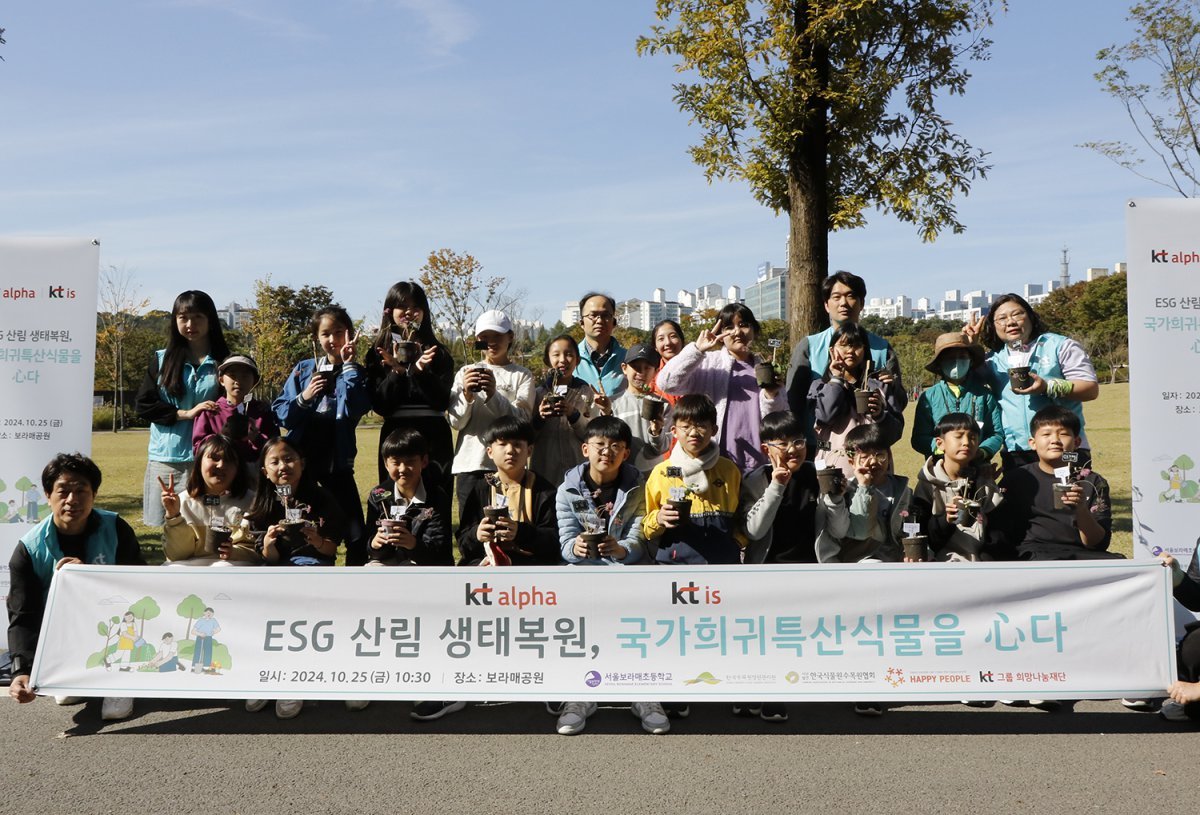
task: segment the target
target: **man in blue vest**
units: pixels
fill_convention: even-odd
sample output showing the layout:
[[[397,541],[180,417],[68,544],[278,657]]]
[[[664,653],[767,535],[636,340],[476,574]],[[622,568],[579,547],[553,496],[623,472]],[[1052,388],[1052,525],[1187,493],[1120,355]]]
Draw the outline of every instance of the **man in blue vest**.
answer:
[[[811,383],[823,377],[828,368],[831,339],[834,330],[844,322],[858,323],[866,298],[866,285],[862,278],[847,271],[837,271],[822,282],[822,291],[824,306],[830,320],[830,327],[803,339],[793,348],[786,380],[789,408],[795,416],[800,417],[808,437],[808,459],[814,458],[817,453],[814,430],[814,417],[809,413],[807,398]],[[901,411],[907,404],[907,394],[902,383],[900,366],[895,353],[887,340],[867,331],[873,376],[887,382],[889,377],[896,382],[895,390]]]
[[[580,361],[574,375],[591,386],[597,393],[610,398],[618,395],[626,385],[626,379],[621,367],[625,359],[625,349],[613,336],[616,325],[616,304],[612,297],[600,293],[592,292],[584,296],[579,303],[581,324],[585,336],[578,344]]]
[[[67,564],[145,565],[136,536],[131,527],[115,513],[94,508],[95,497],[101,482],[101,471],[91,459],[76,453],[56,455],[43,470],[41,482],[52,513],[22,536],[10,560],[10,588],[7,600],[9,617],[8,640],[13,677],[8,694],[20,703],[32,702],[37,697],[28,684],[50,584],[56,570]],[[110,720],[126,718],[132,711],[132,698],[104,698],[101,717]],[[78,701],[73,697],[58,697],[60,705]]]

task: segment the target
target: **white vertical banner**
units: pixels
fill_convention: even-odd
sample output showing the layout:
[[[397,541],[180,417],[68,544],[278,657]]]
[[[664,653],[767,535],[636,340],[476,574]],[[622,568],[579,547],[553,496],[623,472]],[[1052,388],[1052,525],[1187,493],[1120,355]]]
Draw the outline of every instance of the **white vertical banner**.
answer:
[[[9,586],[8,562],[21,536],[49,512],[40,483],[40,474],[47,461],[60,451],[90,453],[95,352],[99,245],[91,239],[0,238],[0,597],[7,598]],[[0,637],[0,652],[7,648],[7,640]]]
[[[1134,557],[1147,558],[1166,551],[1181,560],[1185,568],[1195,550],[1200,523],[1200,199],[1132,199],[1127,206],[1128,312],[1130,387],[1131,462]]]

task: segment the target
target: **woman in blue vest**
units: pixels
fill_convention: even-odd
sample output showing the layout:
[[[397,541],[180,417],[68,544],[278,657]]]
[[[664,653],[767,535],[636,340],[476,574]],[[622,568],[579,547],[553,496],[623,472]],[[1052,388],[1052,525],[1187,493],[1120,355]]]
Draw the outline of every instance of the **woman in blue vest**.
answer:
[[[148,461],[143,483],[143,521],[146,526],[163,526],[164,516],[161,500],[162,486],[174,474],[174,485],[181,491],[186,488],[193,457],[192,436],[193,420],[201,411],[216,411],[219,386],[217,368],[229,353],[214,303],[209,295],[201,291],[188,290],[177,297],[172,308],[167,347],[152,354],[135,402],[137,415],[150,423]]]
[[[1090,455],[1090,446],[1083,432],[1082,402],[1094,400],[1099,394],[1099,385],[1091,360],[1078,341],[1050,332],[1028,302],[1015,293],[1002,295],[992,306],[987,314],[963,327],[968,339],[978,338],[990,352],[984,365],[1000,403],[1005,441],[1002,457],[1006,468],[1037,462],[1036,453],[1029,448],[1030,420],[1040,408],[1057,403],[1079,416],[1081,429],[1081,462],[1086,462]],[[1029,368],[1027,385],[1014,388],[1008,369],[1019,366]]]
[[[41,481],[51,512],[20,539],[9,562],[10,586],[7,600],[9,616],[8,642],[13,674],[9,696],[21,703],[34,701],[35,695],[29,684],[31,666],[38,643],[47,597],[54,572],[65,564],[145,565],[135,533],[116,513],[94,508],[94,501],[101,482],[101,471],[91,459],[77,453],[56,455],[42,471]],[[107,720],[126,718],[132,711],[132,698],[105,698],[102,707],[102,717]],[[60,705],[80,701],[74,697],[56,697]]]

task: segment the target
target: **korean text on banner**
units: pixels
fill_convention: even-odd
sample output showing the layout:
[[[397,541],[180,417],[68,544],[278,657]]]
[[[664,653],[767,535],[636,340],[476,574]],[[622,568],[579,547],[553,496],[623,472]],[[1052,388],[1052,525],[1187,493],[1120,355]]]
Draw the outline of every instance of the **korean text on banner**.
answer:
[[[0,451],[0,597],[7,597],[9,585],[8,563],[19,538],[49,512],[40,482],[41,469],[57,453],[67,451],[90,453],[99,247],[91,239],[0,238]],[[0,651],[8,644],[0,638]]]
[[[68,566],[55,575],[31,680],[38,692],[60,695],[211,698],[325,698],[511,700],[957,700],[1011,698],[1069,699],[1161,696],[1175,676],[1169,571],[1150,562],[1102,561],[1034,564],[910,564],[634,568],[198,569],[98,566]]]

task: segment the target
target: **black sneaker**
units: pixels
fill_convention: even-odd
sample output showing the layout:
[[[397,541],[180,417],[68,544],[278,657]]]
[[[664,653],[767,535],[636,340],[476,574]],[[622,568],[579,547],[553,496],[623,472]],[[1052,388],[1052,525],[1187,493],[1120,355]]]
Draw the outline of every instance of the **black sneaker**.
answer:
[[[413,720],[424,721],[435,720],[454,712],[464,709],[466,705],[465,701],[426,701],[415,702],[410,715]]]
[[[874,703],[869,702],[865,703],[856,703],[854,707],[854,711],[857,715],[872,717],[877,717],[882,715],[884,711],[883,706],[879,703]]]
[[[760,714],[762,707],[761,703],[735,703],[732,707],[732,715],[740,717],[754,717]]]
[[[788,721],[788,712],[785,703],[764,703],[761,707],[760,716],[763,721],[775,723],[781,723]]]
[[[690,713],[690,708],[687,703],[667,702],[662,705],[668,717],[674,719],[680,719],[687,718]]]

